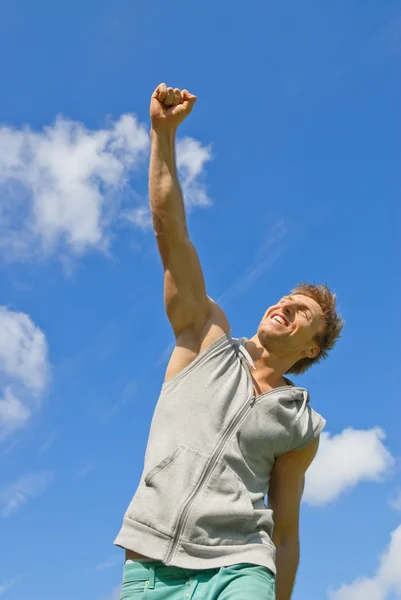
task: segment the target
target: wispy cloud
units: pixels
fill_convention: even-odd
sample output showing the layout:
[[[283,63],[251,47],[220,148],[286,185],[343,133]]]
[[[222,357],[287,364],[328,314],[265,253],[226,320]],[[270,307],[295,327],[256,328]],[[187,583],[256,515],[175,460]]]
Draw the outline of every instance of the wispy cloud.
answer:
[[[401,597],[401,524],[392,533],[389,545],[379,559],[379,565],[373,577],[369,578],[365,577],[357,579],[349,584],[345,584],[336,590],[329,590],[329,600],[384,600],[397,597]]]
[[[83,479],[87,477],[94,469],[95,468],[93,463],[87,463],[87,464],[80,468],[77,473],[77,477],[80,479]]]
[[[134,226],[138,228],[143,230],[147,230],[151,229],[152,225],[152,218],[149,207],[147,205],[143,205],[138,207],[126,210],[122,213],[122,217],[128,221]]]
[[[262,242],[252,259],[250,265],[243,274],[239,276],[237,280],[217,299],[218,304],[225,306],[235,298],[239,294],[249,288],[277,261],[281,254],[283,247],[281,243],[286,233],[286,228],[283,220],[279,220],[273,227],[269,229]]]
[[[379,427],[368,430],[356,430],[352,428],[348,428],[339,434],[332,436],[328,433],[322,433],[319,451],[306,476],[306,481],[304,497],[304,501],[313,506],[324,505],[337,499],[340,495],[356,486],[360,481],[378,481],[389,472],[395,463],[395,459],[384,445],[385,433]]]
[[[123,561],[121,555],[117,556],[114,556],[94,566],[90,569],[88,569],[92,572],[98,572],[106,570],[123,564]]]
[[[42,472],[26,474],[2,489],[0,489],[0,516],[5,518],[10,516],[19,510],[22,506],[42,493],[46,489],[53,478],[52,472]]]
[[[121,591],[121,584],[119,584],[110,594],[105,597],[104,597],[100,600],[118,600],[120,599]]]
[[[170,357],[174,349],[175,345],[175,341],[173,340],[165,347],[156,360],[155,365],[158,367],[164,366],[166,364]]]
[[[3,581],[0,585],[0,596],[7,592],[8,591],[23,579],[24,575],[19,575],[19,576]]]
[[[206,174],[206,165],[212,158],[211,145],[204,145],[199,141],[191,137],[187,137],[182,139],[178,139],[176,146],[177,162],[177,169],[187,211],[190,212],[193,207],[199,206],[204,207],[209,206],[212,202],[208,195],[205,182]],[[152,219],[149,208],[148,203],[142,203],[140,206],[126,210],[121,215],[135,226],[143,230],[149,230],[152,226]]]
[[[0,585],[0,596],[2,595],[12,587],[12,583],[4,583]]]
[[[0,307],[0,440],[26,424],[30,417],[33,410],[40,405],[40,398],[45,390],[49,376],[48,350],[45,335],[32,321],[27,314],[12,311],[5,307]]]
[[[57,432],[53,432],[44,442],[40,447],[39,450],[39,454],[43,454],[49,451],[49,450],[53,445],[58,435],[58,433]]]
[[[107,250],[109,243],[109,226],[114,217],[130,172],[139,165],[148,148],[148,135],[145,126],[139,123],[134,115],[125,114],[106,128],[92,131],[80,123],[60,117],[51,125],[38,132],[27,126],[22,129],[0,126],[0,251],[6,259],[25,259],[50,253],[61,248],[77,255],[90,248]]]
[[[393,498],[390,501],[390,506],[396,510],[397,510],[401,511],[401,489],[398,489],[395,494]]]

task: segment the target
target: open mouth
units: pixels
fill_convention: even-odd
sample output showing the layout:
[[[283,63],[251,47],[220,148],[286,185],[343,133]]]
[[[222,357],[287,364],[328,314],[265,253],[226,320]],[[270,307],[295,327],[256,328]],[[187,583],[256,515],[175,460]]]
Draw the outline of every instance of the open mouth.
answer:
[[[271,317],[271,319],[283,326],[288,326],[289,324],[287,320],[283,315],[278,313],[274,313]]]

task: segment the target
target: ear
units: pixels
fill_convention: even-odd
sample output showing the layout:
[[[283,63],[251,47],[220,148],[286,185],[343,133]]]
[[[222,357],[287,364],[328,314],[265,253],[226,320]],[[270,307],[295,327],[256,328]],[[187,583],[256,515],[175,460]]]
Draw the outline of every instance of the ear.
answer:
[[[320,351],[320,348],[316,342],[312,342],[305,351],[305,356],[309,358],[315,358],[319,355]]]

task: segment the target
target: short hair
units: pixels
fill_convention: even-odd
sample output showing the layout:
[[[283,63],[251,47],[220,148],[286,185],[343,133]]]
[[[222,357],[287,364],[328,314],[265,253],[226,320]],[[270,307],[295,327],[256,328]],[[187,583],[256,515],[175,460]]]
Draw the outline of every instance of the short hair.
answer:
[[[298,285],[291,291],[291,295],[298,294],[308,296],[317,302],[323,311],[324,323],[323,329],[314,337],[314,341],[319,345],[320,351],[318,355],[313,358],[305,357],[296,362],[287,372],[298,375],[303,373],[313,365],[327,358],[329,352],[335,345],[341,334],[344,324],[344,320],[340,314],[336,311],[336,294],[332,292],[326,284],[310,284],[303,282]]]

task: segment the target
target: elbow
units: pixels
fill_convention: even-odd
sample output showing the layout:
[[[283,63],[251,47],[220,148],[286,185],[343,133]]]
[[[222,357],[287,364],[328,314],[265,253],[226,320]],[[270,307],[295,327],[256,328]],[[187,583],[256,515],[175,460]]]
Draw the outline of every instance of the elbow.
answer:
[[[279,551],[280,549],[284,549],[294,555],[299,557],[300,551],[300,543],[298,531],[292,532],[276,532],[273,536],[273,542],[276,548],[276,551]]]
[[[276,545],[276,563],[281,566],[284,564],[291,566],[294,571],[296,571],[298,567],[300,560],[300,547],[299,538],[291,537],[283,538],[278,541]]]
[[[164,244],[173,247],[183,244],[188,238],[186,227],[181,223],[179,219],[170,216],[167,211],[152,211],[152,218],[155,237],[159,244]]]

